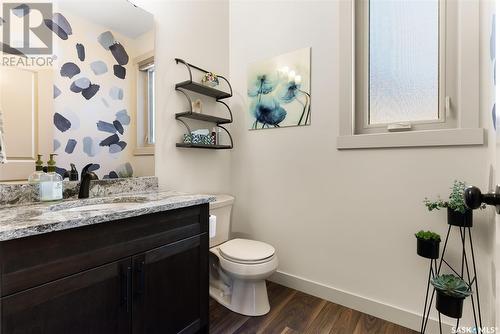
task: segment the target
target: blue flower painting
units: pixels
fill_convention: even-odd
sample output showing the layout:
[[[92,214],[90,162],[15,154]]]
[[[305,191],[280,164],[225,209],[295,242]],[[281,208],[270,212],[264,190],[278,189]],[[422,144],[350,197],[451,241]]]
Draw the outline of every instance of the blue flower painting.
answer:
[[[249,101],[248,108],[250,122],[249,126],[250,130],[309,125],[311,121],[310,65],[311,49],[305,48],[269,59],[252,64],[248,71],[248,88],[247,93]]]

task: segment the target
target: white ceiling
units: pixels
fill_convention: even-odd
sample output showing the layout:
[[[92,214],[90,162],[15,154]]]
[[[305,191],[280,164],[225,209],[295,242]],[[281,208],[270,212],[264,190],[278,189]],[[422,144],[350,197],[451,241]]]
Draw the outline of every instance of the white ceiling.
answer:
[[[154,28],[154,18],[152,14],[134,5],[130,2],[126,0],[88,0],[84,1],[78,0],[53,0],[64,15],[64,11],[69,11],[73,14],[88,20],[107,27],[130,38],[136,38]]]

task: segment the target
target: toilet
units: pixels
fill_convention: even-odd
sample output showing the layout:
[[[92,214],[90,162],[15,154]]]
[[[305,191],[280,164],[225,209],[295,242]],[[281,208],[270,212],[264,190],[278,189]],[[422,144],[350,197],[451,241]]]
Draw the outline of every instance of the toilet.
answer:
[[[210,240],[210,296],[227,308],[234,312],[249,316],[259,316],[268,313],[270,309],[265,279],[276,271],[278,264],[278,259],[274,247],[263,242],[238,238],[230,240],[230,222],[232,206],[234,202],[234,197],[227,195],[216,195],[216,201],[210,203],[210,215],[216,217],[216,233]]]

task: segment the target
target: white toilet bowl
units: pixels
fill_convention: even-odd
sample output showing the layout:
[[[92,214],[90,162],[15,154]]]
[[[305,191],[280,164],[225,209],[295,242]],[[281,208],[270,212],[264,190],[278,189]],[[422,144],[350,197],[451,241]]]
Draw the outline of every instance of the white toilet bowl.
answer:
[[[245,315],[252,316],[259,316],[268,313],[270,309],[265,279],[275,272],[278,266],[278,259],[273,247],[265,243],[257,241],[244,239],[233,239],[211,248],[210,251],[210,296],[232,311]]]

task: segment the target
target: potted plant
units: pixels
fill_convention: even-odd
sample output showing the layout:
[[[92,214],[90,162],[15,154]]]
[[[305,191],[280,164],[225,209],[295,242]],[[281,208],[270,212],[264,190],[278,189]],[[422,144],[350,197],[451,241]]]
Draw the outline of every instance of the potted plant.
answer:
[[[439,247],[441,239],[439,234],[429,231],[424,231],[422,230],[415,234],[417,241],[417,254],[425,258],[431,259],[435,259],[439,258]]]
[[[462,317],[463,303],[464,299],[472,294],[472,292],[468,284],[459,277],[451,274],[443,274],[445,275],[436,276],[431,279],[431,283],[437,291],[436,300],[436,309],[441,313],[450,317],[458,319]]]
[[[427,198],[424,199],[424,203],[429,211],[438,210],[445,207],[447,210],[448,224],[456,226],[467,227],[472,227],[473,219],[472,210],[466,207],[465,202],[463,197],[466,186],[466,182],[455,180],[451,190],[451,192],[447,201],[445,201],[438,197],[436,201],[431,201]],[[483,209],[486,207],[484,203],[479,209]]]

